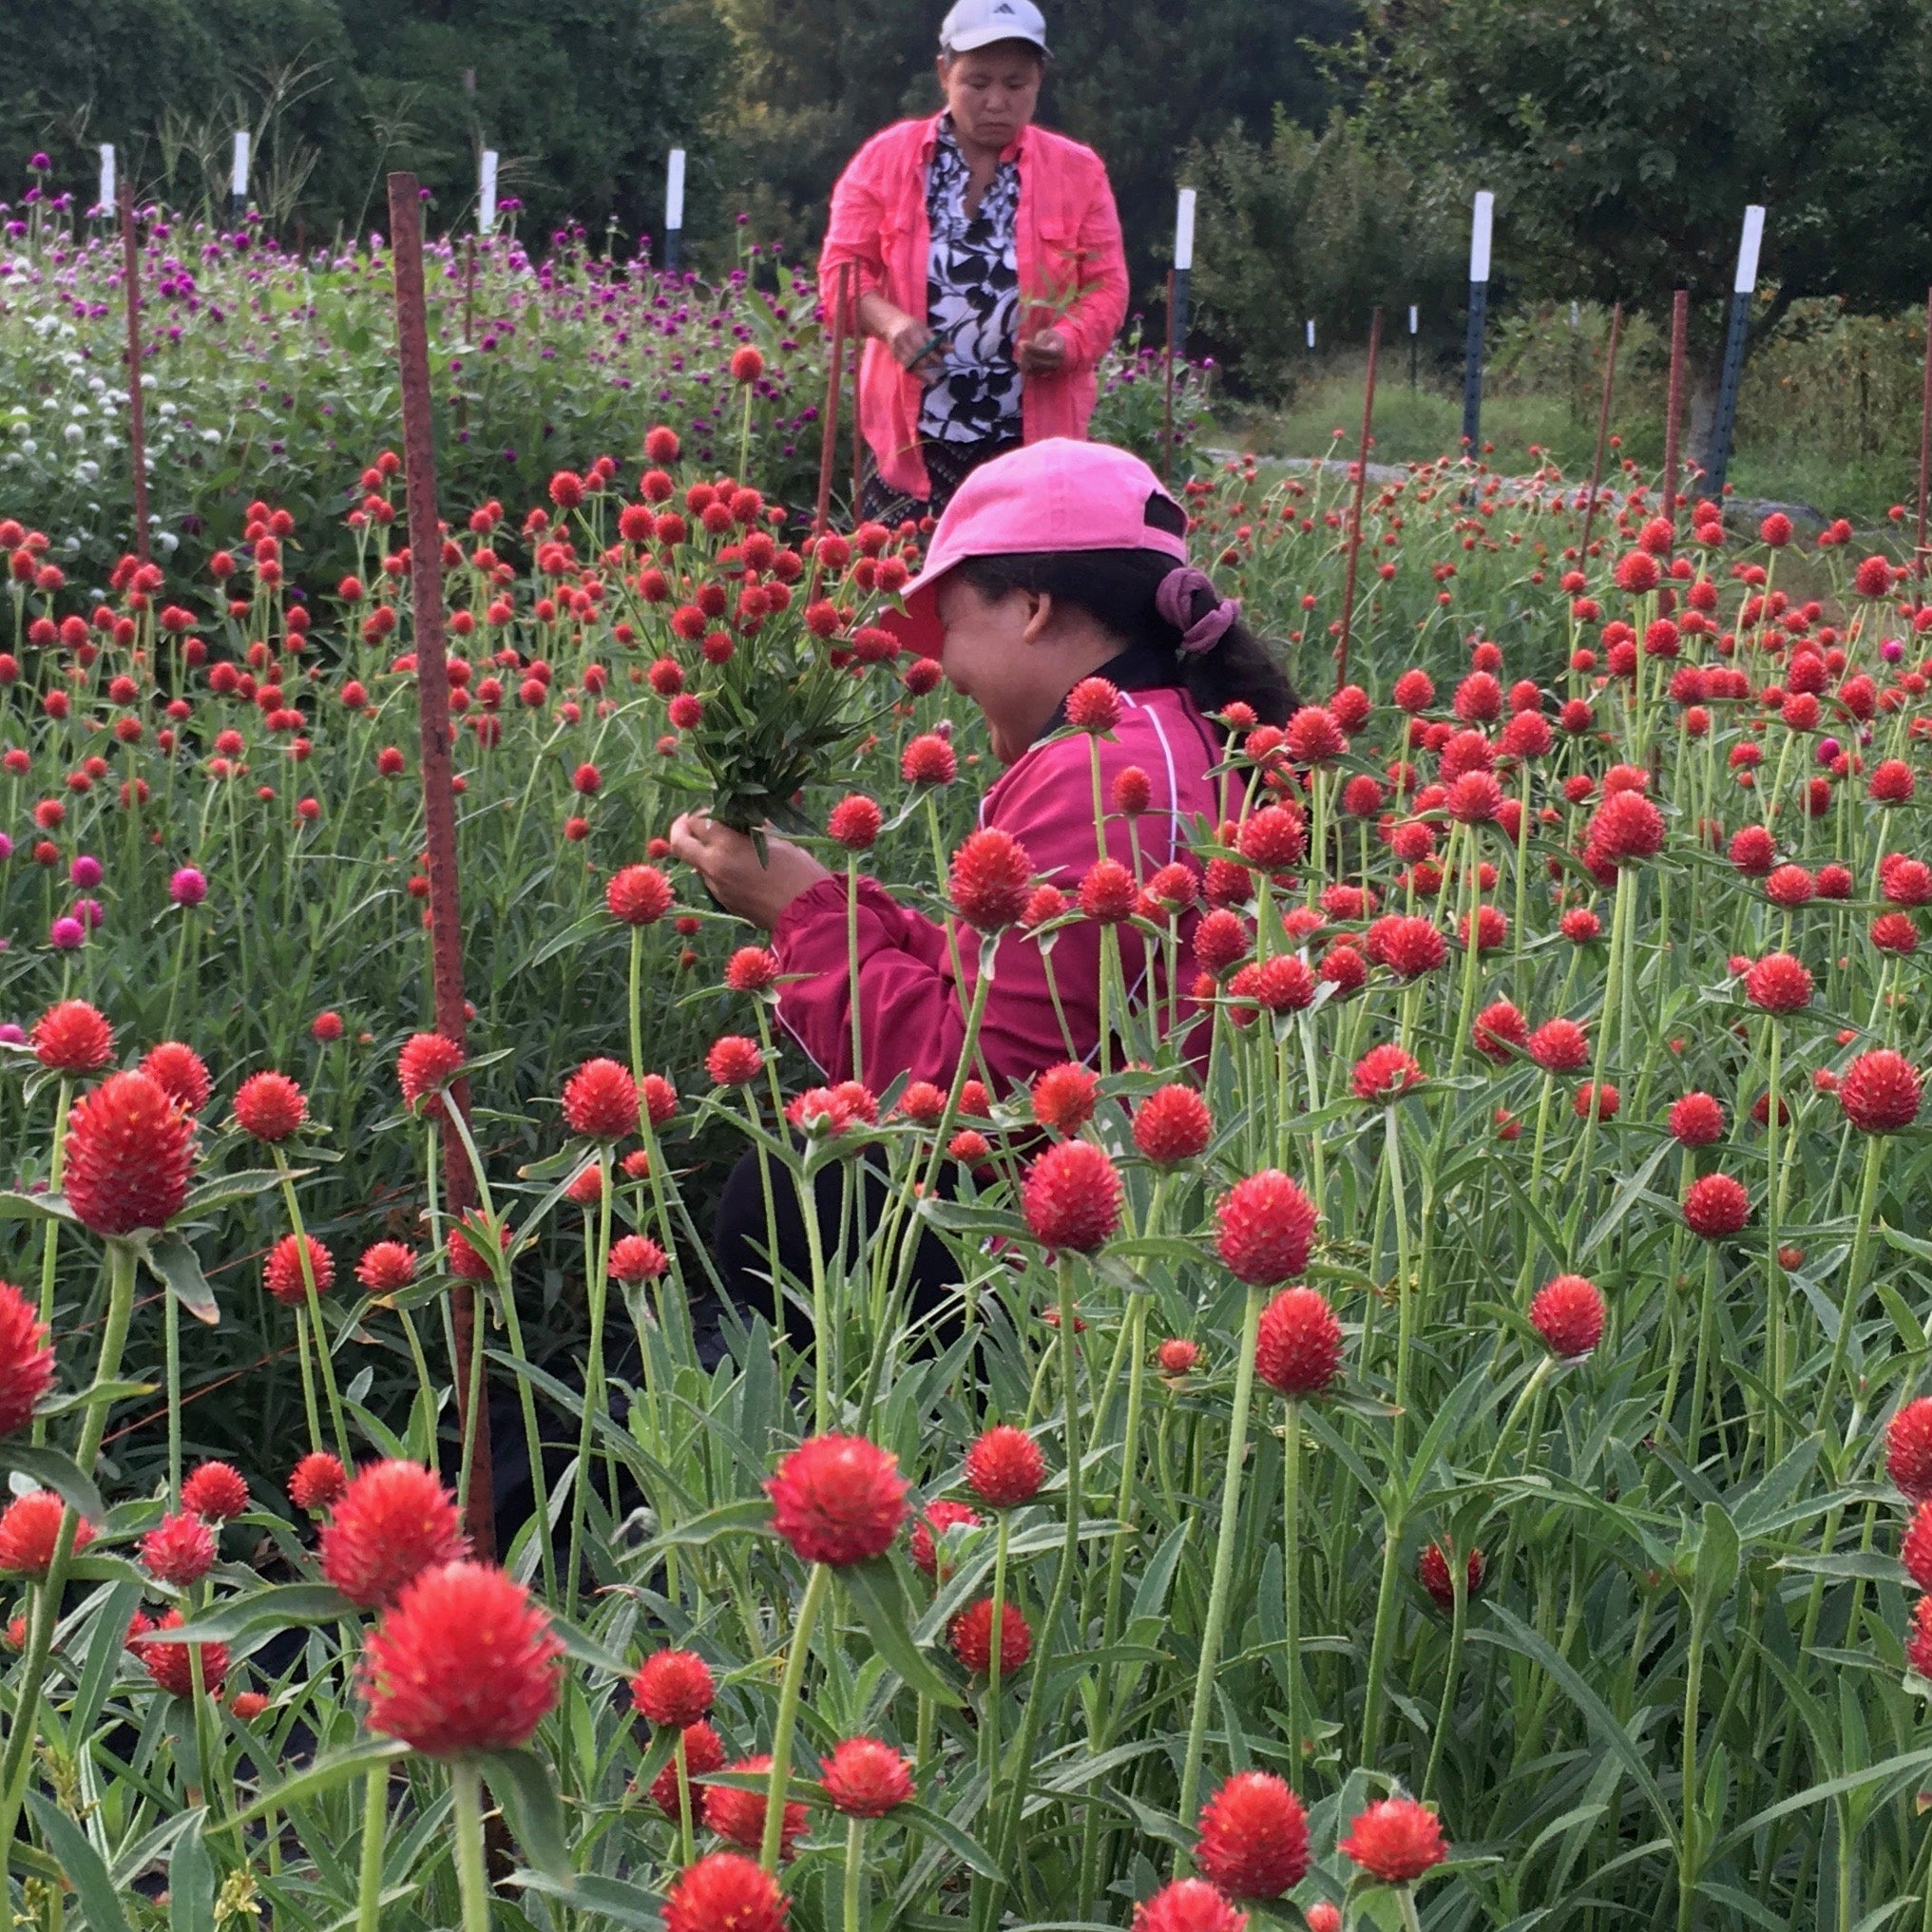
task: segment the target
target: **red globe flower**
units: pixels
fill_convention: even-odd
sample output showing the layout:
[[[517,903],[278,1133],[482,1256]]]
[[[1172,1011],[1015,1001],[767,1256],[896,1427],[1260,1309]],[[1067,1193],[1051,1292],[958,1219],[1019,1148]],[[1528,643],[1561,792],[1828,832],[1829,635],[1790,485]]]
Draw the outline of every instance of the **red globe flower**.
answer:
[[[348,1479],[341,1463],[334,1454],[318,1451],[303,1456],[292,1470],[289,1484],[290,1499],[296,1508],[311,1511],[329,1508],[347,1491]]]
[[[1009,1508],[1032,1501],[1045,1478],[1045,1459],[1033,1438],[1010,1425],[997,1425],[984,1432],[967,1450],[965,1460],[965,1473],[967,1483],[983,1502],[994,1508]]]
[[[765,1486],[773,1502],[773,1529],[789,1542],[801,1560],[839,1567],[867,1561],[885,1553],[907,1516],[907,1485],[891,1454],[862,1437],[829,1433],[808,1439],[784,1458]]]
[[[1122,864],[1111,858],[1100,858],[1087,870],[1080,886],[1079,900],[1083,916],[1100,925],[1118,925],[1131,918],[1138,907],[1141,891],[1132,872]]]
[[[0,1572],[19,1575],[37,1580],[46,1578],[53,1558],[66,1505],[58,1494],[41,1488],[14,1498],[0,1514]],[[78,1521],[73,1549],[77,1553],[94,1539],[92,1526],[83,1518]]]
[[[1922,1677],[1932,1677],[1932,1597],[1922,1597],[1915,1605],[1913,1629],[1905,1643],[1906,1661],[1911,1670]]]
[[[414,1251],[404,1244],[392,1241],[379,1241],[366,1248],[354,1268],[357,1280],[372,1295],[392,1295],[410,1285],[415,1277],[418,1258]]]
[[[405,1109],[426,1119],[443,1119],[442,1091],[466,1064],[464,1051],[452,1041],[438,1032],[418,1032],[406,1043],[398,1057],[397,1074]]]
[[[1093,1116],[1100,1097],[1100,1079],[1089,1067],[1065,1062],[1040,1075],[1032,1084],[1031,1099],[1035,1120],[1062,1138],[1073,1138]]]
[[[1319,1213],[1291,1177],[1276,1170],[1266,1170],[1238,1181],[1217,1207],[1219,1233],[1217,1251],[1223,1263],[1241,1280],[1252,1285],[1266,1286],[1288,1281],[1305,1269]]]
[[[953,1528],[979,1526],[980,1515],[966,1504],[941,1499],[928,1504],[914,1523],[909,1541],[909,1554],[916,1568],[928,1577],[943,1581],[952,1573],[949,1565],[942,1570],[937,1543]]]
[[[185,1202],[195,1157],[193,1121],[153,1081],[142,1073],[118,1073],[74,1103],[68,1120],[64,1188],[67,1201],[82,1223],[97,1235],[111,1236],[164,1227]]]
[[[1506,1063],[1511,1057],[1511,1049],[1525,1047],[1527,1039],[1527,1023],[1520,1010],[1508,1000],[1501,1000],[1483,1008],[1478,1015],[1472,1028],[1471,1040],[1477,1050],[1499,1064]]]
[[[1104,678],[1096,676],[1087,678],[1075,684],[1064,700],[1067,722],[1072,729],[1099,736],[1110,734],[1118,727],[1121,714],[1120,693],[1117,687]]]
[[[1721,1138],[1725,1130],[1725,1116],[1722,1104],[1708,1093],[1694,1091],[1682,1097],[1670,1108],[1669,1128],[1674,1138],[1686,1147],[1698,1147],[1711,1144]]]
[[[1750,1198],[1744,1187],[1732,1177],[1717,1172],[1693,1182],[1683,1198],[1684,1220],[1693,1233],[1706,1239],[1716,1239],[1738,1233],[1750,1219]]]
[[[683,1743],[687,1782],[693,1783],[707,1773],[723,1769],[727,1754],[717,1733],[708,1722],[700,1721],[684,1728],[680,1733]],[[665,1816],[677,1822],[681,1816],[675,1758],[664,1765],[651,1786],[651,1797]],[[701,1817],[701,1793],[693,1789],[693,1816]]]
[[[668,1258],[661,1246],[648,1236],[628,1234],[612,1243],[607,1271],[612,1278],[626,1286],[635,1286],[662,1275],[668,1268]]]
[[[730,373],[734,381],[742,384],[754,383],[764,372],[764,359],[762,354],[755,347],[746,344],[735,351],[730,359]]]
[[[419,1574],[460,1559],[467,1547],[454,1498],[431,1470],[411,1462],[392,1460],[367,1465],[346,1485],[319,1540],[319,1559],[323,1578],[361,1609],[374,1609],[394,1603],[407,1584]]]
[[[307,1285],[301,1265],[304,1243],[317,1295],[328,1291],[334,1281],[334,1261],[328,1250],[312,1235],[298,1236],[292,1233],[282,1236],[272,1249],[264,1265],[264,1285],[273,1298],[287,1306],[303,1306],[307,1299]]]
[[[1201,1351],[1198,1344],[1187,1338],[1171,1337],[1162,1341],[1156,1349],[1156,1360],[1162,1373],[1171,1376],[1184,1375],[1194,1369],[1199,1363]]]
[[[198,1465],[185,1479],[181,1489],[182,1508],[208,1521],[224,1522],[246,1513],[250,1501],[247,1485],[238,1470],[225,1462],[210,1461]]]
[[[1908,1574],[1921,1590],[1932,1590],[1932,1501],[1919,1502],[1902,1543],[1901,1559]],[[10,1507],[6,1517],[0,1517],[0,1541],[5,1540],[7,1521],[13,1512]],[[14,1564],[0,1559],[0,1568],[15,1568]],[[33,1501],[31,1496],[21,1501]]]
[[[1544,1023],[1531,1033],[1526,1043],[1531,1058],[1548,1073],[1575,1072],[1587,1062],[1589,1056],[1588,1039],[1582,1028],[1569,1019],[1558,1018]]]
[[[1136,1145],[1145,1157],[1158,1166],[1175,1166],[1198,1157],[1212,1141],[1214,1123],[1206,1102],[1195,1088],[1178,1083],[1161,1087],[1146,1097],[1135,1111],[1131,1127]]]
[[[1240,827],[1237,843],[1244,863],[1255,870],[1272,874],[1298,863],[1307,851],[1307,832],[1299,810],[1282,805],[1266,805],[1249,814]]]
[[[874,1820],[916,1796],[911,1765],[902,1754],[885,1743],[866,1736],[843,1740],[830,1756],[820,1759],[821,1779],[828,1800],[836,1810],[850,1816]]]
[[[1389,915],[1371,924],[1368,935],[1369,955],[1404,980],[1412,980],[1441,968],[1446,957],[1446,942],[1442,932],[1426,919],[1418,916]]]
[[[1305,705],[1294,713],[1286,728],[1286,750],[1295,763],[1310,766],[1324,766],[1334,762],[1347,755],[1349,741],[1330,710],[1319,705]]]
[[[1368,1103],[1385,1103],[1395,1100],[1423,1084],[1425,1078],[1419,1063],[1402,1047],[1389,1042],[1372,1048],[1355,1064],[1351,1083],[1356,1099]]]
[[[936,734],[918,735],[907,744],[901,762],[902,777],[907,784],[939,787],[950,785],[957,776],[957,756],[948,741]]]
[[[1786,1014],[1803,1009],[1810,1001],[1815,985],[1809,969],[1789,953],[1774,952],[1763,956],[1750,966],[1745,977],[1746,995],[1753,1004],[1772,1014]]]
[[[1932,1397],[1921,1396],[1907,1403],[1893,1414],[1886,1426],[1886,1469],[1891,1481],[1909,1501],[1918,1503],[1932,1499]]]
[[[983,1597],[953,1617],[948,1630],[948,1640],[956,1657],[973,1674],[990,1674],[992,1655],[992,1598]],[[1000,1625],[1000,1671],[1003,1678],[1023,1667],[1030,1655],[1032,1634],[1024,1616],[1010,1601],[1003,1602]]]
[[[1767,877],[1774,868],[1776,851],[1774,839],[1769,829],[1761,825],[1748,825],[1731,839],[1729,851],[1730,861],[1739,872],[1750,877]]]
[[[93,1005],[82,1000],[65,1000],[54,1004],[36,1022],[28,1042],[41,1066],[69,1076],[89,1074],[106,1065],[112,1055],[112,1032],[105,1017]]]
[[[212,1093],[212,1083],[204,1062],[192,1048],[181,1042],[162,1042],[148,1051],[138,1067],[187,1114],[198,1115],[207,1104]]]
[[[1838,1096],[1844,1113],[1853,1126],[1869,1135],[1902,1132],[1916,1122],[1923,1093],[1920,1075],[1903,1056],[1889,1049],[1878,1049],[1861,1055],[1847,1066],[1839,1081]]]
[[[1623,866],[1655,857],[1664,841],[1666,828],[1662,813],[1646,797],[1634,790],[1620,790],[1607,796],[1589,820],[1586,829],[1586,844],[1611,865]]]
[[[564,1646],[526,1587],[498,1568],[470,1561],[450,1561],[423,1571],[409,1583],[367,1641],[361,1675],[372,1730],[400,1739],[427,1756],[443,1757],[522,1748],[559,1699]]]
[[[949,870],[948,889],[952,905],[963,920],[982,933],[993,933],[1018,922],[1024,915],[1034,866],[1023,846],[1002,830],[986,829],[971,833],[954,854]]]
[[[764,1056],[757,1043],[745,1037],[729,1035],[718,1038],[708,1051],[705,1063],[707,1074],[715,1086],[743,1086],[756,1080],[764,1067]]]
[[[768,1790],[708,1784],[703,1793],[703,1819],[707,1827],[721,1837],[751,1851],[760,1849],[768,1807]],[[809,1818],[804,1803],[789,1800],[784,1804],[780,1828],[780,1856],[791,1858],[794,1842],[805,1831]],[[723,1768],[731,1772],[766,1776],[772,1769],[772,1756],[762,1753],[737,1760]]]
[[[658,922],[670,909],[674,900],[673,889],[664,874],[655,866],[637,864],[622,868],[610,878],[605,889],[605,905],[613,917],[624,924],[638,928]]]
[[[229,1663],[228,1646],[218,1642],[195,1644],[137,1640],[130,1631],[129,1646],[156,1687],[171,1696],[189,1698],[194,1691],[192,1653],[199,1652],[203,1692],[210,1696],[218,1696],[224,1686]],[[171,1608],[151,1627],[158,1633],[181,1628],[185,1620],[180,1610]]]
[[[633,1706],[652,1724],[686,1730],[707,1715],[716,1698],[715,1683],[709,1666],[695,1652],[664,1649],[647,1657],[631,1681]]]
[[[1455,1594],[1448,1555],[1440,1541],[1432,1541],[1425,1547],[1418,1559],[1418,1579],[1438,1606],[1445,1613],[1453,1614]],[[1473,1598],[1480,1589],[1485,1573],[1485,1561],[1481,1549],[1471,1549],[1464,1569],[1465,1598]]]
[[[1200,1873],[1233,1898],[1275,1899],[1300,1882],[1309,1867],[1309,1837],[1305,1809],[1282,1777],[1264,1771],[1244,1771],[1229,1777],[1200,1809],[1196,1862]]]
[[[1235,1908],[1217,1887],[1203,1879],[1176,1880],[1135,1906],[1131,1932],[1245,1932],[1249,1917]]]
[[[271,1145],[292,1138],[307,1117],[307,1101],[298,1084],[286,1076],[275,1071],[262,1071],[247,1078],[237,1092],[234,1106],[236,1119],[246,1133]]]
[[[1353,1820],[1349,1836],[1338,1843],[1338,1848],[1375,1879],[1389,1885],[1412,1883],[1449,1855],[1435,1813],[1411,1798],[1395,1797],[1372,1803]]]
[[[1123,1196],[1122,1183],[1110,1158],[1101,1149],[1087,1141],[1070,1140],[1052,1145],[1029,1165],[1023,1183],[1022,1209],[1033,1236],[1046,1247],[1087,1253],[1104,1245],[1119,1226]]]
[[[50,1387],[55,1375],[55,1354],[48,1343],[48,1328],[40,1321],[36,1307],[19,1288],[0,1280],[0,1437],[16,1432],[30,1421],[35,1406]]]
[[[583,1063],[564,1084],[562,1108],[571,1133],[589,1138],[611,1140],[638,1132],[641,1098],[630,1072],[618,1062],[608,1058],[594,1058]]]
[[[833,842],[853,852],[870,850],[878,837],[883,827],[883,814],[879,806],[870,798],[862,794],[852,794],[840,801],[833,809],[828,820],[828,834]]]
[[[1538,1292],[1530,1304],[1529,1318],[1553,1354],[1563,1359],[1576,1359],[1592,1351],[1600,1340],[1606,1318],[1604,1303],[1597,1288],[1583,1276],[1565,1273],[1556,1277]]]
[[[1281,1290],[1261,1312],[1256,1340],[1255,1371],[1266,1384],[1291,1399],[1322,1393],[1333,1382],[1339,1370],[1344,1342],[1342,1328],[1325,1297],[1312,1288],[1297,1287]]]
[[[672,1887],[663,1909],[664,1932],[784,1932],[789,1903],[771,1876],[753,1859],[732,1852],[721,1851],[708,1855],[684,1870]]]
[[[201,1579],[212,1567],[217,1555],[214,1536],[206,1523],[184,1508],[181,1513],[164,1516],[160,1523],[143,1537],[140,1547],[142,1563],[159,1582],[183,1587]]]

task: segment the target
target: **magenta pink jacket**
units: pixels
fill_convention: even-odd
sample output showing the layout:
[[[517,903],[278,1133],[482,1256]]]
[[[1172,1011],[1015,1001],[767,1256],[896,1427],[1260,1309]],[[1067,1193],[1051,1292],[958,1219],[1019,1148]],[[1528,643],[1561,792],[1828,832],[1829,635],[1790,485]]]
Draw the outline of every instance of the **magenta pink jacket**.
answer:
[[[1049,307],[1021,314],[1023,335],[1053,323],[1070,343],[1068,364],[1056,375],[1025,375],[1022,395],[1023,440],[1084,435],[1097,395],[1095,370],[1116,336],[1125,314],[1128,283],[1118,213],[1103,163],[1094,150],[1045,128],[1028,125],[1001,157],[1018,159],[1020,188],[1016,234],[1017,265],[1023,296]],[[926,207],[927,175],[941,116],[898,123],[870,139],[848,164],[832,192],[830,223],[819,264],[820,289],[828,316],[838,296],[840,267],[852,263],[852,299],[874,290],[915,317],[927,315],[929,230]],[[923,498],[930,492],[917,429],[923,387],[876,337],[865,339],[859,384],[860,426],[884,479],[894,490]]]
[[[902,1074],[946,1086],[958,1067],[979,948],[978,936],[962,928],[959,947],[966,994],[955,982],[946,929],[893,899],[868,878],[860,884],[857,932],[864,1076],[875,1092]],[[1194,865],[1188,847],[1196,820],[1219,823],[1221,784],[1208,775],[1222,755],[1218,736],[1183,690],[1162,688],[1121,693],[1122,717],[1115,736],[1100,740],[1103,796],[1111,800],[1115,775],[1134,765],[1151,780],[1151,806],[1137,823],[1141,884],[1171,860]],[[1037,743],[994,784],[982,805],[982,825],[1006,831],[1027,850],[1038,876],[1073,897],[1097,854],[1087,736],[1076,733]],[[780,991],[780,1019],[830,1081],[852,1073],[845,880],[824,880],[792,902],[775,929],[774,946],[785,975],[801,975]],[[1032,938],[1010,928],[1001,939],[978,1044],[995,1084],[1003,1093],[1070,1057],[1049,988],[1046,960]],[[1084,921],[1060,933],[1049,959],[1076,1060],[1090,1059],[1099,1046],[1101,928]],[[1166,992],[1164,964],[1129,926],[1119,928],[1125,984],[1145,1004]],[[1107,853],[1131,868],[1135,857],[1127,821],[1115,814],[1107,824]],[[1195,912],[1181,920],[1178,978],[1183,993],[1193,985]]]

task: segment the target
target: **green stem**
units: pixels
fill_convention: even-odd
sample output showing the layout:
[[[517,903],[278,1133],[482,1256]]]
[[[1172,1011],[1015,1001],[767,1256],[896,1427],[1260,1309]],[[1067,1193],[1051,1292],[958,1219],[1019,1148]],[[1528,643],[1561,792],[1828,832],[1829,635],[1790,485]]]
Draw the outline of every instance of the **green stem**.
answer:
[[[450,1764],[456,1869],[462,1911],[462,1932],[488,1932],[490,1921],[489,1889],[485,1864],[479,1769],[473,1763],[458,1758]]]
[[[863,1816],[853,1815],[849,1818],[843,1888],[843,1932],[861,1932],[863,1853],[866,1822]]]
[[[813,1563],[799,1605],[781,1685],[772,1744],[772,1764],[759,1863],[767,1872],[775,1875],[781,1852],[784,1806],[788,1788],[794,1733],[811,1633],[831,1584],[832,1571],[826,1564]]]
[[[387,1797],[391,1766],[386,1762],[372,1768],[367,1774],[358,1894],[357,1932],[380,1932],[380,1904],[387,1824]]]

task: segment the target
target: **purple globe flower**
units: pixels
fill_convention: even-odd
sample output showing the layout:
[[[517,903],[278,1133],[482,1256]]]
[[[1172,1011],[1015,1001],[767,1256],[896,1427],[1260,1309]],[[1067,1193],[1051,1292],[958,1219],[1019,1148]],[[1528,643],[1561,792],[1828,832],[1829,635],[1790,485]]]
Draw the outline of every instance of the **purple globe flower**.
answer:
[[[0,1044],[19,1046],[26,1043],[27,1036],[24,1028],[18,1023],[0,1023]]]
[[[100,862],[91,855],[83,853],[75,857],[70,866],[70,878],[73,885],[84,891],[88,890],[99,885],[104,875]]]
[[[12,857],[14,850],[13,841],[8,834],[0,832],[0,864]]]
[[[87,896],[76,901],[70,909],[70,916],[81,923],[88,931],[99,929],[104,918],[104,910],[99,901]]]
[[[1881,654],[1886,663],[1898,663],[1905,654],[1903,641],[1897,638],[1887,638],[1881,642]]]
[[[80,921],[71,917],[64,916],[54,920],[49,929],[49,945],[56,949],[72,950],[80,948],[86,942],[86,931]]]
[[[208,888],[205,875],[196,868],[184,867],[176,871],[171,878],[169,889],[170,897],[175,904],[185,907],[199,906],[206,899]]]

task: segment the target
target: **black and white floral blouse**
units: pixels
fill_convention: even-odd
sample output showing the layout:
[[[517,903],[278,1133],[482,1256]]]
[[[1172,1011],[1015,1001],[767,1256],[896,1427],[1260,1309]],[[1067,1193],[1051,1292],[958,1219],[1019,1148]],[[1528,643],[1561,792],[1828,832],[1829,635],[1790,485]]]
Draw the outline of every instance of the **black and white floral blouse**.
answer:
[[[928,330],[945,335],[942,373],[924,390],[919,427],[923,438],[943,442],[972,443],[1020,437],[1022,378],[1014,355],[1019,292],[1015,234],[1020,184],[1017,161],[1002,161],[970,219],[965,210],[971,172],[947,118],[942,118],[928,176],[927,207],[930,231],[928,294]]]

